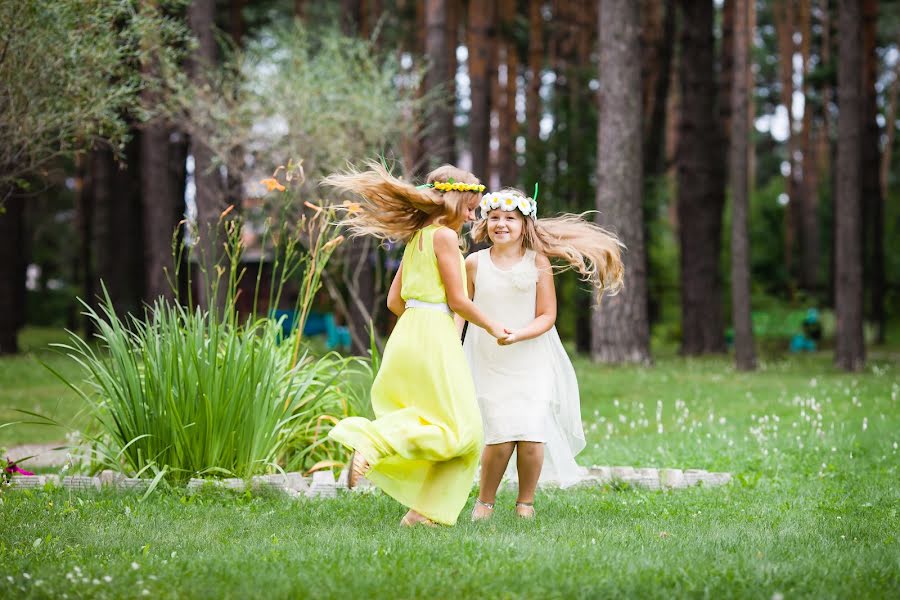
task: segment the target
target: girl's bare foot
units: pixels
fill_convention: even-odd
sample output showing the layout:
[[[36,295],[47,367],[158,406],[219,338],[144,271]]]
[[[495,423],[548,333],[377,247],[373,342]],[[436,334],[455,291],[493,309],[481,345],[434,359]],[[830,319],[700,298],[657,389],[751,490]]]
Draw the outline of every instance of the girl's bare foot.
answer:
[[[522,518],[529,519],[533,519],[535,516],[535,511],[533,506],[533,502],[516,502],[516,512],[517,516]]]
[[[436,523],[424,516],[414,510],[410,509],[402,519],[399,525],[406,527],[412,527],[418,525],[422,525],[432,527],[437,527]]]
[[[348,478],[348,489],[353,489],[357,484],[360,478],[364,477],[369,468],[369,464],[360,452],[354,451],[351,457],[350,464],[350,472]]]
[[[494,503],[490,503],[484,502],[477,498],[471,516],[471,521],[480,521],[489,519],[493,516],[494,510]]]

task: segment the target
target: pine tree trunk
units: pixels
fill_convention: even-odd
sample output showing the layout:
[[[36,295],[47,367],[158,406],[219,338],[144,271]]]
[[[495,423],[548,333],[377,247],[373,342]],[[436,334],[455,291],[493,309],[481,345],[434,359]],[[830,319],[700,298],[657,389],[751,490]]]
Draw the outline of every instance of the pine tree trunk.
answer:
[[[835,251],[835,310],[836,318],[835,365],[848,371],[857,371],[863,368],[865,361],[865,351],[863,335],[863,276],[861,202],[862,100],[861,96],[863,63],[861,50],[862,38],[860,3],[856,0],[839,0],[839,24],[838,91],[839,114],[837,143],[835,217],[836,244]]]
[[[811,11],[810,0],[802,0],[799,4],[799,29],[802,37],[801,52],[803,80],[804,108],[801,137],[802,167],[800,171],[802,176],[798,195],[802,214],[800,226],[802,233],[801,237],[800,283],[804,290],[815,292],[819,289],[818,271],[819,267],[818,188],[818,177],[815,150],[813,146],[813,106],[809,83],[811,46]]]
[[[718,86],[718,110],[722,135],[722,142],[723,148],[730,148],[732,100],[731,95],[734,76],[734,56],[735,0],[724,0],[722,11],[722,34],[720,52],[720,64]]]
[[[194,278],[197,304],[204,310],[214,308],[220,311],[223,307],[226,280],[218,276],[217,269],[223,257],[222,244],[224,238],[219,217],[225,208],[225,185],[218,166],[214,164],[214,156],[206,141],[193,136],[191,140],[190,152],[194,160],[193,178],[195,183],[196,223],[197,241],[192,251],[195,263]],[[191,77],[198,85],[206,80],[208,70],[213,68],[217,60],[216,42],[214,38],[215,0],[195,0],[189,5],[188,14],[191,32],[199,41],[191,56]]]
[[[542,4],[542,0],[529,0],[529,9],[528,64],[529,76],[526,93],[527,148],[529,154],[533,154],[539,139],[539,130],[541,114],[541,102],[539,93],[541,82],[541,75],[544,57]]]
[[[602,306],[595,309],[593,321],[592,357],[595,361],[611,363],[650,363],[645,247],[643,239],[642,180],[642,119],[638,4],[630,0],[601,0],[599,24],[600,73],[604,82],[600,95],[600,110],[598,127],[597,206],[607,225],[617,231],[629,248],[625,258],[627,287],[618,295],[603,299]]]
[[[469,72],[471,88],[471,106],[469,122],[472,159],[472,171],[481,181],[489,182],[490,119],[491,105],[491,82],[494,75],[491,62],[494,11],[490,2],[473,2],[469,4],[467,39],[469,54]]]
[[[425,52],[432,62],[425,76],[425,93],[440,87],[446,88],[451,77],[448,61],[449,46],[447,21],[448,15],[448,0],[425,0],[425,25],[426,29]],[[429,168],[445,163],[450,163],[453,159],[452,137],[453,123],[452,98],[445,94],[441,94],[431,117],[432,125],[424,140],[425,158]]]
[[[746,73],[749,69],[749,54],[748,5],[752,0],[734,0],[733,60],[733,80],[731,94],[730,174],[732,197],[731,267],[732,271],[732,318],[734,326],[734,337],[736,368],[743,371],[755,369],[756,363],[751,318],[750,260],[748,218],[749,208],[748,151],[748,94]]]
[[[447,34],[448,38],[447,45],[447,95],[450,103],[448,124],[444,126],[448,128],[446,135],[449,148],[449,163],[456,164],[458,160],[457,141],[455,120],[457,95],[456,76],[458,71],[457,50],[460,40],[460,20],[463,14],[462,0],[447,0]]]
[[[675,23],[675,8],[658,0],[643,0],[642,5],[642,14],[644,42],[642,46],[642,79],[644,83],[643,97],[644,137],[643,163],[646,178],[660,177],[665,171],[665,140],[667,105],[670,87]]]
[[[4,209],[0,216],[0,356],[19,353],[18,333],[24,324],[25,290],[24,217],[24,197],[15,190],[1,190],[0,195],[0,205]]]
[[[681,353],[688,355],[725,352],[725,345],[719,266],[722,232],[722,213],[724,205],[725,154],[720,133],[720,121],[716,116],[716,80],[714,71],[713,10],[712,1],[681,0],[681,39],[679,76],[681,97],[681,108],[677,158],[678,172],[678,230],[680,243],[682,335]]]
[[[863,239],[866,246],[864,255],[868,268],[864,270],[864,281],[868,283],[870,318],[875,323],[877,343],[883,343],[885,338],[886,318],[884,302],[885,288],[883,201],[880,182],[880,150],[879,145],[881,133],[877,120],[878,113],[876,83],[878,75],[878,59],[876,54],[878,6],[877,0],[862,0],[863,69],[861,150],[862,154],[862,192],[865,235]]]
[[[796,174],[798,170],[795,162],[796,146],[792,106],[794,88],[793,79],[793,58],[795,47],[793,39],[795,14],[792,0],[777,0],[773,9],[773,14],[779,50],[779,77],[781,89],[781,103],[787,111],[788,129],[785,145],[787,149],[786,161],[790,167],[785,183],[785,192],[788,198],[788,202],[785,212],[784,260],[788,283],[789,293],[793,296],[795,275],[795,248],[798,242],[801,217],[801,203],[798,198]]]
[[[515,0],[501,0],[499,9],[500,19],[500,32],[498,40],[502,47],[506,75],[499,104],[498,125],[498,170],[501,186],[516,186],[517,167],[516,163],[515,140],[517,132],[517,125],[515,101],[517,89],[518,63],[518,56],[513,33],[515,10]]]

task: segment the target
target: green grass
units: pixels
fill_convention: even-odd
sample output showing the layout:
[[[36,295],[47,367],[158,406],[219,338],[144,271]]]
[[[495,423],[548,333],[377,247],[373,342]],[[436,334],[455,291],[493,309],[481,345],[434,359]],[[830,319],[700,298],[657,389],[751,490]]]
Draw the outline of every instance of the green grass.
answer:
[[[900,592],[900,404],[900,361],[883,350],[862,374],[846,375],[834,370],[828,354],[765,361],[757,374],[736,373],[727,359],[686,360],[664,354],[654,368],[608,368],[576,360],[589,445],[579,459],[584,464],[690,467],[732,471],[737,479],[727,487],[659,492],[606,488],[538,492],[536,523],[521,522],[512,517],[513,492],[501,493],[495,520],[473,525],[462,516],[456,528],[402,530],[396,527],[404,509],[379,493],[313,501],[209,492],[190,497],[177,490],[161,490],[140,503],[139,496],[110,492],[77,495],[66,491],[11,491],[2,495],[3,533],[0,537],[0,597],[140,597],[209,597],[639,597],[897,597]],[[7,384],[0,389],[0,406],[12,395],[42,388],[40,377],[28,367],[21,390]],[[657,401],[663,410],[657,422]]]

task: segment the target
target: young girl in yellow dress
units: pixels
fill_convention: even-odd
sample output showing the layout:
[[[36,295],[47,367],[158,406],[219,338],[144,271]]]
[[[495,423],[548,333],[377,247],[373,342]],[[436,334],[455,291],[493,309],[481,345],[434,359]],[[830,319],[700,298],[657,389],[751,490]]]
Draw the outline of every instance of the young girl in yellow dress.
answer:
[[[477,326],[469,327],[464,346],[470,365],[482,414],[485,442],[482,460],[479,496],[472,514],[473,521],[491,517],[497,488],[515,452],[519,488],[515,512],[525,518],[534,516],[533,500],[537,483],[540,479],[566,486],[579,481],[583,470],[573,458],[586,445],[581,420],[578,386],[575,373],[554,326],[557,312],[551,259],[556,259],[567,268],[573,268],[600,292],[615,292],[622,283],[623,269],[618,238],[578,215],[565,215],[537,220],[537,200],[516,190],[508,189],[482,197],[480,221],[473,227],[472,236],[477,243],[490,239],[491,247],[469,255],[466,261],[469,291],[475,303],[489,318],[502,319],[510,328],[498,344]]]
[[[472,174],[446,164],[428,174],[426,185],[417,187],[395,177],[377,163],[369,163],[366,171],[332,175],[324,183],[361,197],[358,205],[351,204],[345,220],[354,233],[407,242],[402,262],[389,290],[387,305],[399,319],[385,347],[382,362],[370,393],[376,420],[355,417],[344,419],[333,428],[329,437],[353,449],[350,478],[351,487],[361,474],[409,509],[400,524],[454,525],[472,487],[482,441],[482,425],[472,380],[453,319],[453,312],[482,328],[488,336],[504,336],[502,324],[486,317],[469,298],[463,257],[459,248],[459,232],[465,222],[473,220],[484,188]]]

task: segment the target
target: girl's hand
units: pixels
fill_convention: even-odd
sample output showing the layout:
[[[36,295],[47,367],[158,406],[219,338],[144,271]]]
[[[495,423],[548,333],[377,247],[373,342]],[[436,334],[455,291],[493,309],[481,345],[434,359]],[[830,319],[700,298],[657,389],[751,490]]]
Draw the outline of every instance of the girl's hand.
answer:
[[[494,323],[486,331],[493,337],[497,338],[499,343],[501,339],[506,337],[507,333],[507,330],[498,324]]]
[[[517,331],[504,328],[505,337],[498,337],[497,342],[499,345],[504,346],[510,345],[519,341],[521,341],[520,337]]]

